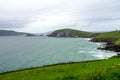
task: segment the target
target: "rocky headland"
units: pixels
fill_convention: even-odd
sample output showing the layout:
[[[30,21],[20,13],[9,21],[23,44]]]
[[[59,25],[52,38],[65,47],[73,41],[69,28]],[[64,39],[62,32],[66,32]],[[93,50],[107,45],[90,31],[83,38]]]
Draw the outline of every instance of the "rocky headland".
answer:
[[[114,31],[110,32],[102,33],[91,39],[92,42],[94,42],[107,43],[103,46],[105,47],[100,47],[97,49],[108,50],[118,52],[120,52],[120,31]],[[119,53],[118,54],[119,56]]]

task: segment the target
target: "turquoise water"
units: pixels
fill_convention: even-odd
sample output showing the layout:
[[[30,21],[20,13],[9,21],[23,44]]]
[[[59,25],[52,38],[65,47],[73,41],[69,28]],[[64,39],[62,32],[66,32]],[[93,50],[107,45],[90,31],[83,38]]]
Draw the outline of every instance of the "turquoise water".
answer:
[[[7,36],[5,37],[0,37],[0,72],[4,72],[9,71],[16,70],[33,67],[48,65],[53,64],[65,62],[76,62],[81,61],[92,60],[108,58],[114,55],[116,54],[113,52],[107,51],[97,50],[97,47],[100,45],[98,44],[87,41],[89,40],[85,38],[60,38],[42,37],[32,37],[16,36],[7,37]]]

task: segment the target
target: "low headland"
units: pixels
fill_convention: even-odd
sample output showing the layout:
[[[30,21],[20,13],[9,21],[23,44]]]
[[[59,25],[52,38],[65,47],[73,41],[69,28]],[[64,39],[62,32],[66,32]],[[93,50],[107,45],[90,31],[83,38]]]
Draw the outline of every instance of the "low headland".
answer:
[[[105,43],[104,47],[99,48],[99,49],[106,50],[114,51],[118,53],[118,55],[120,55],[119,51],[120,53],[120,31],[116,30],[116,31],[109,32],[101,33],[98,35],[92,38],[91,41],[96,42]]]
[[[0,30],[0,36],[24,36],[22,35],[27,36],[37,36],[35,34],[23,32],[19,32],[12,30]]]
[[[89,61],[77,62],[63,63],[59,63],[57,64],[40,67],[36,67],[22,70],[8,72],[2,73],[0,73],[0,80],[119,80],[120,78],[120,56],[115,56],[115,57],[107,59],[99,60]],[[105,43],[105,46],[98,49],[107,50],[111,50],[119,53],[120,51],[120,31],[114,31],[110,32],[98,33],[85,32],[76,30],[66,29],[61,29],[63,30],[58,30],[48,35],[50,37],[73,37],[77,38],[82,37],[87,38],[91,38],[91,41],[96,42]]]

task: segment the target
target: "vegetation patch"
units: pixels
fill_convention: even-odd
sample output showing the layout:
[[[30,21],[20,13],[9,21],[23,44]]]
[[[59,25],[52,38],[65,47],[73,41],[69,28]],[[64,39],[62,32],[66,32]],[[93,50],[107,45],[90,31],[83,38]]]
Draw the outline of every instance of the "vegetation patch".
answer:
[[[120,33],[119,31],[114,31],[112,32],[108,32],[99,34],[96,38],[111,39],[115,41],[119,39],[120,39],[120,35],[119,37]]]
[[[106,68],[99,72],[97,72],[89,76],[86,80],[119,80],[120,78],[120,64],[116,65],[115,65],[110,68]]]
[[[116,41],[115,44],[116,45],[120,46],[120,39]]]

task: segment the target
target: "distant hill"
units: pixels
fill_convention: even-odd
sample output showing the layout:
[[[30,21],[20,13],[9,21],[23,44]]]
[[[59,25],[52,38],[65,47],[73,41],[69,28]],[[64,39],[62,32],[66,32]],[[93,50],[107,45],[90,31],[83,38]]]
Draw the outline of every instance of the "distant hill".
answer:
[[[31,33],[18,32],[11,30],[0,30],[0,36],[12,36],[23,35],[27,35]]]
[[[73,29],[61,29],[59,30],[53,31],[52,33],[47,36],[52,37],[89,37],[93,36],[93,33],[91,32],[81,31]]]

